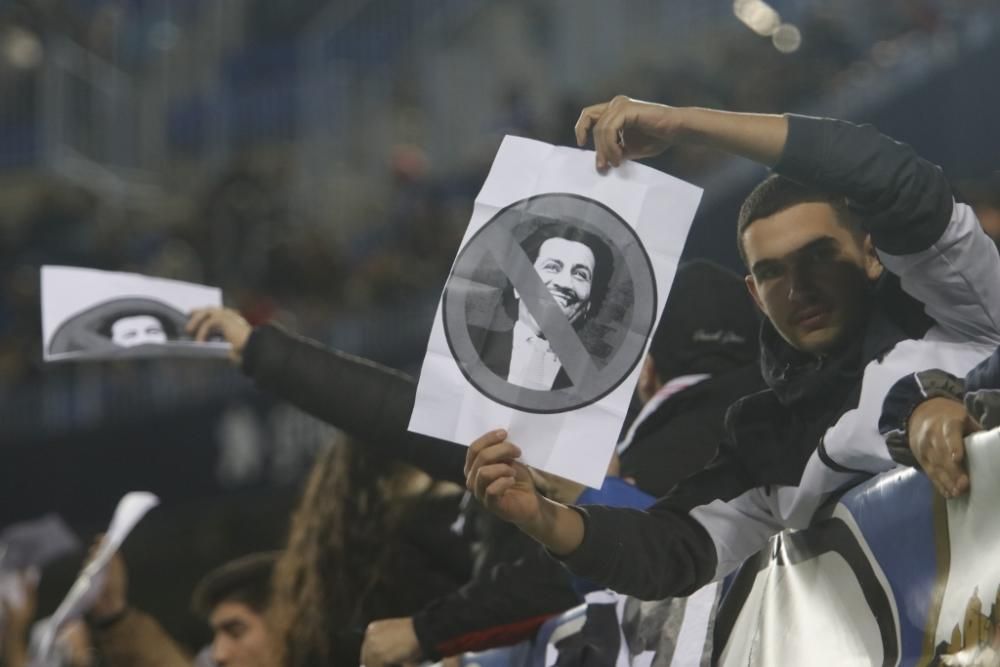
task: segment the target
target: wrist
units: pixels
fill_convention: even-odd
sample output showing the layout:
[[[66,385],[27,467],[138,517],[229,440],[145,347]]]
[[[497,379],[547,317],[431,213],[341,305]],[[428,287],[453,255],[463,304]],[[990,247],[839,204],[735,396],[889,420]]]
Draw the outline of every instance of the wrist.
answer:
[[[700,128],[698,121],[698,113],[700,109],[693,107],[673,107],[667,117],[672,117],[672,128],[663,127],[664,131],[672,131],[674,135],[680,143],[702,143],[705,139],[704,133]]]
[[[574,510],[567,506],[543,497],[539,497],[539,511],[536,517],[529,522],[519,525],[520,529],[556,555],[567,555],[576,549],[582,541],[584,529],[582,517]]]

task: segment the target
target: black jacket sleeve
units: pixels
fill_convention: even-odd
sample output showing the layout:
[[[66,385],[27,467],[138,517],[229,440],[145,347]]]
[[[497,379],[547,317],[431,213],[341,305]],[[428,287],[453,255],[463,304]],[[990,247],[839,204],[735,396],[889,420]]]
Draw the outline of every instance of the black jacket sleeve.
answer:
[[[687,479],[648,510],[640,510],[599,506],[584,506],[576,508],[584,518],[585,530],[583,542],[574,552],[562,559],[566,566],[577,575],[614,591],[647,600],[689,595],[714,579],[718,564],[715,543],[707,528],[689,514],[691,510],[716,500],[728,502],[754,486],[739,464],[723,449],[710,467]]]
[[[1000,347],[992,355],[975,366],[967,375],[965,381],[966,391],[971,392],[977,392],[985,390],[995,390],[1000,389]]]
[[[412,378],[400,372],[342,352],[326,348],[311,340],[291,334],[275,325],[265,325],[254,328],[244,350],[242,369],[261,388],[361,440],[369,447],[379,448],[388,456],[421,469],[434,478],[464,485],[463,471],[466,449],[461,445],[409,432],[406,428],[415,397],[416,385]]]
[[[845,121],[788,114],[787,145],[774,171],[796,181],[846,197],[850,206],[862,217],[878,249],[894,255],[912,254],[927,249],[941,237],[950,220],[953,207],[952,191],[940,168],[919,157],[911,147],[883,135],[870,125],[856,125]]]
[[[414,615],[414,627],[426,659],[433,659],[515,643],[532,636],[546,619],[582,602],[572,587],[568,573],[534,542],[509,525],[503,534],[507,543],[498,549],[502,554],[493,554],[491,566],[481,568],[473,579],[454,593],[439,598]]]

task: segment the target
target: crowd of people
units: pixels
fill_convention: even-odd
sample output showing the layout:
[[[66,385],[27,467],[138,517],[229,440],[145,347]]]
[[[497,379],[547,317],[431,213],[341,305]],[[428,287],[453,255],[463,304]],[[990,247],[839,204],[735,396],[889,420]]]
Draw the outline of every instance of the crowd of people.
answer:
[[[585,109],[575,130],[582,146],[592,139],[601,171],[639,157],[671,174],[700,183],[731,155],[747,157],[776,171],[748,197],[738,220],[738,249],[749,277],[697,259],[682,265],[642,369],[630,417],[599,490],[520,465],[518,444],[493,431],[466,447],[407,432],[416,380],[394,368],[414,369],[465,222],[495,146],[506,132],[564,144],[584,102],[570,92],[539,106],[523,82],[513,82],[470,159],[438,171],[422,145],[398,144],[386,161],[382,186],[359,190],[349,211],[365,219],[346,235],[328,223],[333,214],[297,205],[288,160],[238,159],[182,206],[135,210],[80,186],[46,183],[21,214],[2,213],[0,278],[0,398],[22,422],[7,425],[8,434],[73,428],[40,409],[79,389],[104,396],[76,378],[95,374],[94,367],[41,364],[38,266],[57,263],[120,270],[221,286],[232,307],[193,312],[188,332],[195,337],[221,336],[232,345],[232,363],[266,397],[288,403],[345,433],[317,455],[280,549],[220,563],[190,592],[191,608],[213,640],[199,647],[129,596],[128,552],[114,557],[99,596],[84,614],[59,630],[57,664],[89,667],[143,665],[411,665],[530,641],[546,621],[608,589],[665,605],[652,637],[673,648],[686,605],[716,608],[720,581],[780,530],[809,527],[817,508],[849,487],[900,465],[921,469],[944,498],[964,497],[971,487],[961,436],[997,425],[1000,379],[996,243],[1000,243],[1000,174],[949,183],[928,163],[867,127],[798,116],[739,116],[618,99]],[[591,88],[627,87],[641,97],[697,107],[779,113],[840,90],[918,37],[944,33],[990,2],[905,1],[851,4],[854,10],[809,5],[796,19],[806,37],[795,59],[743,28],[669,66],[649,64]],[[142,71],[152,53],[129,34],[149,31],[150,4],[23,0],[0,9],[0,30],[64,35],[129,71]],[[0,542],[0,667],[33,667],[41,630],[36,571],[7,572]],[[288,42],[324,2],[278,3],[245,2],[248,44]],[[202,386],[220,375],[216,366],[168,361],[116,363],[111,374],[132,395],[168,373]],[[0,62],[0,88],[19,101],[0,108],[0,122],[13,129],[37,116],[38,70],[10,61]],[[570,379],[556,367],[540,381],[512,369],[512,343],[496,375],[522,387],[564,386]],[[558,664],[611,664],[586,638],[562,644]],[[398,115],[425,129],[431,124],[409,95],[400,93]],[[181,22],[199,3],[181,3],[172,19]],[[365,360],[334,348],[365,349]],[[117,408],[142,419],[132,403]]]
[[[67,263],[218,284],[253,321],[263,321],[279,307],[286,316],[295,316],[298,329],[325,340],[331,337],[331,321],[378,320],[371,312],[389,312],[415,300],[432,304],[445,277],[467,213],[500,138],[507,132],[563,144],[582,101],[569,92],[541,107],[517,80],[495,104],[496,116],[474,143],[484,146],[472,161],[444,169],[428,160],[426,145],[400,144],[386,160],[385,186],[374,187],[354,213],[366,219],[362,230],[346,239],[333,237],[330,230],[348,221],[303,218],[295,206],[288,160],[261,165],[238,160],[172,215],[124,207],[99,193],[79,187],[46,183],[29,209],[15,219],[5,219],[0,235],[0,252],[17,259],[0,268],[0,391],[17,392],[39,378],[37,339],[37,265],[44,263]],[[833,12],[821,6],[805,8],[801,28],[808,37],[794,58],[786,58],[750,31],[726,28],[713,49],[696,51],[672,68],[650,65],[623,73],[600,86],[638,90],[638,96],[686,105],[779,112],[851,85],[852,73],[872,67],[877,55],[872,42],[877,36],[882,52],[914,35],[942,33],[955,28],[955,14],[946,3],[921,0],[886,9],[856,2],[852,11]],[[151,8],[111,2],[65,3],[24,0],[3,8],[0,23],[45,34],[63,35],[106,58],[110,42],[120,46],[140,40],[129,31],[154,13]],[[271,3],[249,2],[244,15],[251,36],[267,34],[266,43],[287,42],[317,8],[315,1],[274,8]],[[653,158],[654,165],[682,178],[699,180],[718,166],[721,154],[690,145]],[[430,125],[418,107],[402,94],[398,113],[420,128]],[[391,338],[377,352],[382,360],[398,365],[412,362],[414,358],[393,359]],[[172,17],[179,22],[195,3],[185,3]],[[10,98],[34,99],[35,95],[10,93]],[[756,63],[749,76],[741,62]],[[144,221],[138,234],[133,223],[137,217]],[[291,70],[277,78],[296,76]]]
[[[900,465],[920,468],[946,499],[970,492],[962,436],[995,425],[1000,343],[1000,252],[988,233],[997,200],[968,184],[965,188],[980,217],[936,166],[869,126],[798,115],[745,114],[645,103],[622,96],[584,109],[575,128],[580,146],[593,140],[598,171],[615,170],[625,160],[653,157],[672,144],[684,144],[747,157],[774,170],[747,196],[736,224],[736,242],[748,274],[744,278],[705,260],[682,264],[640,373],[636,414],[620,440],[601,489],[591,489],[520,463],[521,450],[503,430],[487,432],[466,447],[406,430],[417,387],[413,377],[225,307],[192,311],[187,332],[200,342],[219,335],[231,345],[230,360],[260,389],[336,427],[350,437],[317,457],[280,552],[249,554],[208,574],[193,593],[193,608],[211,626],[214,639],[201,655],[170,638],[157,621],[129,602],[126,563],[115,558],[97,597],[78,619],[59,628],[60,665],[214,664],[228,666],[363,664],[369,667],[416,664],[528,640],[546,620],[583,602],[588,591],[605,589],[647,600],[697,598],[759,550],[780,530],[808,528],[820,505],[851,487]],[[30,666],[34,580],[19,574],[20,596],[4,598],[2,635],[4,667]],[[602,664],[584,642],[564,647],[558,664]],[[594,253],[578,263],[593,272]],[[572,322],[574,303],[562,308]]]

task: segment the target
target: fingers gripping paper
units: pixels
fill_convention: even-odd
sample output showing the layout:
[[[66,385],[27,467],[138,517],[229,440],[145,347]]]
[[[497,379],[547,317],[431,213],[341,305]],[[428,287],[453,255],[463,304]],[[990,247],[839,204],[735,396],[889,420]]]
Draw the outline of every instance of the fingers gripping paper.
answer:
[[[524,463],[593,486],[599,486],[614,449],[651,335],[663,309],[702,189],[642,165],[629,163],[603,174],[594,169],[594,153],[506,136],[480,193],[437,312],[420,377],[410,430],[467,445],[490,429],[505,428],[524,453]]]

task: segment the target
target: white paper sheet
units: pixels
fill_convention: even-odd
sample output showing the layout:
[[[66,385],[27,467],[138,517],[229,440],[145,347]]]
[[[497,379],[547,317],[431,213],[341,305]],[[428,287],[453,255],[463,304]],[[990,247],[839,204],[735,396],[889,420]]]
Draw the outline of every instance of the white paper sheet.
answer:
[[[195,308],[222,305],[222,294],[218,288],[133,274],[63,266],[43,266],[41,272],[43,356],[46,361],[172,356],[225,357],[230,345],[222,342],[195,343],[184,331],[189,312]]]
[[[488,431],[506,427],[510,440],[522,448],[526,464],[599,488],[617,440],[650,338],[662,312],[702,190],[697,187],[634,162],[601,174],[595,170],[593,152],[507,136],[479,196],[437,312],[420,377],[410,430],[467,445]],[[546,370],[520,374],[514,370],[527,358],[524,368]],[[523,335],[525,331],[540,333],[541,343]]]
[[[108,529],[94,557],[83,569],[59,606],[47,622],[35,651],[36,656],[42,659],[48,658],[53,650],[60,630],[70,622],[80,617],[93,605],[100,593],[112,557],[138,522],[160,501],[154,494],[147,492],[129,492],[119,501]]]

